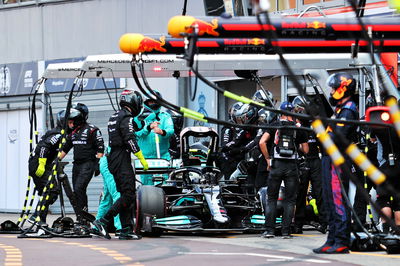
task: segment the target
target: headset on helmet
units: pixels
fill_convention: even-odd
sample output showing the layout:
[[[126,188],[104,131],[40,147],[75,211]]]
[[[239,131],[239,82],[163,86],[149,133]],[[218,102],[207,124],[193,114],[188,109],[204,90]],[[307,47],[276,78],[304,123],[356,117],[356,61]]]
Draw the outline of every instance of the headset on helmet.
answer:
[[[239,109],[235,109],[233,113],[237,124],[251,124],[255,122],[257,120],[258,116],[258,112],[257,108],[248,104],[243,104]]]
[[[75,103],[77,104],[73,104],[71,108],[73,108],[80,111],[82,114],[85,121],[87,121],[89,112],[88,108],[85,104],[81,103]]]
[[[349,74],[344,72],[341,72],[330,75],[327,80],[327,86],[336,91],[330,96],[337,101],[352,95],[355,93],[356,86],[356,82],[351,74]]]
[[[132,115],[135,116],[139,115],[142,111],[143,107],[143,100],[141,95],[139,92],[132,90],[126,89],[121,93],[120,100],[119,104],[121,108],[125,107],[129,108]]]
[[[56,127],[60,128],[64,128],[63,127],[65,123],[65,110],[63,110],[57,113],[56,122]]]
[[[70,109],[70,114],[68,118],[68,120],[72,120],[74,128],[79,126],[83,124],[84,124],[85,120],[83,113],[80,110],[73,108]]]
[[[158,104],[157,100],[152,98],[149,98],[144,101],[144,103],[145,107],[154,111],[158,111],[161,107],[160,104]],[[154,91],[157,96],[157,98],[162,98],[161,93],[155,90]]]

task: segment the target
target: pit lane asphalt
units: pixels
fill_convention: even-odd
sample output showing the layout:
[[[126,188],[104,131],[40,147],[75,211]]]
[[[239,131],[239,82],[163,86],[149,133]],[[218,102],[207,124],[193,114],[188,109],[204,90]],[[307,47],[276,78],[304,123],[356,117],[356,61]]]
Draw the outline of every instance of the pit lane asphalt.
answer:
[[[35,238],[19,239],[14,234],[0,234],[0,265],[12,266],[21,265],[153,265],[217,265],[221,266],[248,265],[315,265],[319,264],[342,265],[400,265],[400,255],[388,255],[384,252],[354,252],[350,254],[334,255],[321,255],[312,253],[312,249],[324,243],[326,236],[316,231],[310,230],[301,235],[296,235],[291,239],[283,239],[279,237],[272,239],[266,239],[260,238],[259,234],[212,234],[202,235],[167,233],[158,238],[145,237],[138,241],[123,241],[116,239],[106,240],[98,237],[88,238],[57,238],[39,239]],[[9,219],[16,221],[19,216],[0,214],[0,222]]]

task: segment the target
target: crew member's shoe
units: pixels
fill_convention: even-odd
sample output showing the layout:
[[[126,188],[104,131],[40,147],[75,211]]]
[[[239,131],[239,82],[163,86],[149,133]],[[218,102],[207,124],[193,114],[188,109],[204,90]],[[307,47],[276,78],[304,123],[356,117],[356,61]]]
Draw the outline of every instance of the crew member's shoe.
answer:
[[[345,254],[349,253],[349,248],[346,246],[334,246],[329,249],[327,249],[325,253],[328,254]]]
[[[119,239],[122,240],[140,240],[142,238],[141,236],[134,233],[130,227],[124,227],[126,228],[122,228],[119,234]]]
[[[109,234],[106,229],[107,227],[107,221],[103,218],[101,218],[101,219],[93,221],[93,225],[95,226],[99,233],[99,235],[107,239],[111,239],[111,236]]]
[[[319,254],[327,253],[325,252],[333,247],[332,246],[328,244],[325,244],[321,246],[321,247],[313,249],[313,252]]]
[[[295,225],[293,231],[294,234],[303,234],[303,230],[301,225]]]
[[[266,231],[260,236],[263,238],[274,238],[275,237],[274,233],[267,231]]]

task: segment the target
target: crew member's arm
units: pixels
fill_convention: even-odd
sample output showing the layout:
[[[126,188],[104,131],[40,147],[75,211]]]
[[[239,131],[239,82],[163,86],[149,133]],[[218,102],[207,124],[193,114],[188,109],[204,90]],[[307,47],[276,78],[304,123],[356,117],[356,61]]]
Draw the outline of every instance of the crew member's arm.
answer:
[[[62,148],[61,153],[59,156],[59,158],[61,161],[72,148],[73,147],[72,140],[71,136],[67,136],[66,139],[66,141]]]
[[[307,142],[303,142],[305,143],[301,143],[300,146],[300,151],[304,153],[304,154],[308,154],[309,150],[309,146]]]
[[[230,152],[231,154],[235,154],[241,151],[237,149],[240,148],[240,144],[245,136],[246,131],[242,129],[235,129],[234,138],[226,144],[226,145],[222,147],[222,151],[226,152]]]
[[[41,177],[45,173],[48,155],[49,155],[50,151],[56,150],[61,136],[60,134],[55,134],[57,135],[51,135],[45,139],[42,139],[42,144],[41,142],[40,148],[38,152],[38,166],[36,170],[35,174],[37,177]]]
[[[61,139],[61,134],[53,134],[44,139],[43,141],[39,151],[39,158],[47,158],[50,151],[54,151],[55,150],[59,147],[59,143]]]
[[[103,157],[104,153],[104,141],[100,130],[97,128],[94,133],[95,135],[94,142],[96,149],[97,152],[96,157],[98,159],[102,157]]]
[[[136,139],[136,133],[135,135],[133,124],[134,122],[132,117],[127,117],[121,121],[120,128],[123,137],[124,143],[128,146],[130,150],[140,161],[143,167],[144,171],[148,170],[148,164],[144,157]]]
[[[263,135],[263,130],[261,129],[260,128],[257,132],[256,136],[244,146],[243,151],[246,152],[247,152],[253,149],[258,145],[262,135]]]
[[[261,137],[260,141],[259,142],[259,146],[262,153],[267,163],[267,170],[270,170],[271,166],[271,160],[267,147],[267,143],[270,138],[270,134],[269,132],[265,132]]]
[[[227,146],[225,145],[232,139],[233,133],[233,128],[231,127],[223,127],[221,130],[221,147]]]
[[[298,130],[297,133],[296,142],[299,143],[300,143],[299,148],[300,151],[305,154],[308,154],[309,150],[308,139],[308,133],[306,131],[302,130]]]

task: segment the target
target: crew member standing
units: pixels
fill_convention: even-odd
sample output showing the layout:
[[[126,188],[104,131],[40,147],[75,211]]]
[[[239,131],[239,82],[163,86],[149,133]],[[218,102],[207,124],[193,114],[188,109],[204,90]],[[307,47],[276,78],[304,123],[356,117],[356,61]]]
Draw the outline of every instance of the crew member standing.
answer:
[[[108,224],[112,218],[119,214],[122,228],[120,234],[119,239],[126,240],[139,240],[141,237],[133,232],[132,215],[134,211],[134,206],[136,199],[135,173],[131,161],[131,151],[139,159],[145,171],[149,168],[136,140],[136,136],[135,131],[138,131],[138,126],[133,122],[134,118],[140,114],[143,108],[143,101],[140,93],[132,90],[124,90],[121,95],[119,104],[121,109],[111,116],[108,123],[109,140],[109,144],[111,151],[108,157],[108,166],[110,171],[114,176],[117,189],[121,195],[114,203],[103,218],[94,221],[93,223],[103,237],[111,239],[106,229]]]
[[[319,214],[318,217],[319,225],[315,228],[322,233],[326,233],[327,227],[327,213],[323,204],[322,195],[321,161],[320,156],[320,144],[313,131],[308,131],[308,140],[309,152],[305,156],[305,165],[308,170],[301,173],[296,205],[295,218],[295,228],[294,233],[299,234],[303,234],[302,230],[303,226],[306,221],[306,198],[310,182],[312,187],[312,195],[316,202]],[[301,96],[296,96],[292,102],[295,113],[306,113],[306,100]],[[310,127],[310,120],[304,120],[299,121],[303,127]]]
[[[87,187],[93,176],[98,169],[98,161],[103,156],[104,150],[104,142],[101,132],[98,127],[88,123],[87,122],[89,112],[87,106],[81,103],[78,103],[72,106],[68,120],[68,125],[73,131],[68,137],[59,159],[63,159],[70,150],[74,147],[72,177],[73,190],[77,200],[77,208],[87,211],[88,209]],[[83,221],[77,221],[85,225],[87,222],[82,220]],[[96,173],[97,176],[100,173]]]
[[[350,229],[351,219],[349,207],[346,204],[343,194],[348,192],[349,182],[349,177],[342,174],[334,166],[330,157],[324,152],[322,157],[323,197],[324,203],[327,208],[328,215],[329,231],[326,242],[320,247],[312,250],[316,253],[324,253],[328,254],[341,253],[349,253],[350,237]],[[334,118],[346,120],[355,120],[359,118],[358,110],[355,103],[352,98],[356,88],[356,82],[351,74],[341,72],[330,75],[326,83],[331,89],[329,101],[332,106],[335,106]],[[356,126],[342,123],[338,123],[329,126],[328,130],[331,137],[337,136],[345,138],[350,141],[356,141]],[[342,191],[341,182],[345,190],[346,191]],[[351,168],[351,165],[347,165]]]
[[[170,145],[170,139],[174,132],[174,125],[170,114],[161,110],[160,103],[159,105],[155,99],[148,98],[144,103],[144,107],[149,111],[149,115],[144,119],[145,125],[140,131],[136,132],[138,143],[142,150],[145,158],[161,158],[169,161],[171,158],[169,151]],[[151,175],[141,175],[142,185],[154,185],[153,176]],[[159,98],[163,96],[157,91],[156,91]]]
[[[262,136],[259,143],[261,151],[267,163],[267,168],[271,171],[267,181],[268,187],[268,196],[267,205],[265,213],[266,221],[266,230],[261,236],[265,238],[273,238],[275,234],[276,208],[280,187],[283,180],[285,187],[284,210],[282,220],[282,236],[285,238],[291,238],[290,226],[293,218],[296,199],[299,182],[297,165],[298,151],[308,154],[308,150],[307,135],[303,130],[283,129],[268,129]],[[279,121],[271,123],[271,126],[297,126],[290,116],[281,114]],[[285,101],[280,105],[280,110],[287,111],[293,111],[293,105],[289,102]],[[271,150],[272,158],[270,158],[270,154],[268,150]]]

